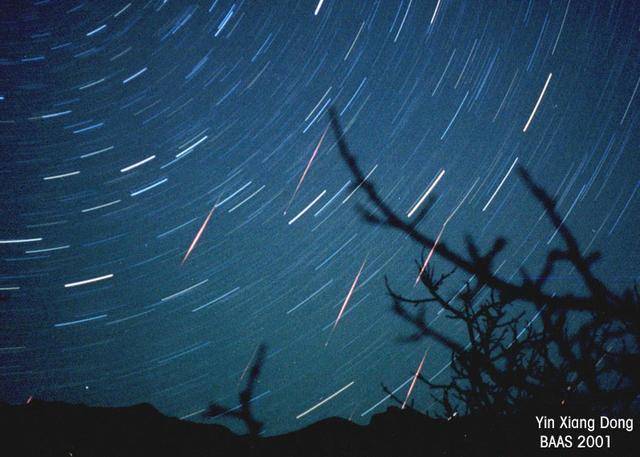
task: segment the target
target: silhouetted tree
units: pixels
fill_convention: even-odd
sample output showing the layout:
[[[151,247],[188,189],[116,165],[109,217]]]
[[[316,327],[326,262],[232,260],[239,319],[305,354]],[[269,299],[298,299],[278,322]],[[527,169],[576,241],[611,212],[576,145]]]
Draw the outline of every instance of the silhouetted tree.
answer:
[[[440,393],[435,399],[442,405],[445,417],[452,417],[459,409],[461,414],[513,414],[534,408],[557,407],[564,405],[587,407],[593,410],[620,410],[632,408],[640,393],[640,331],[640,295],[636,287],[617,293],[606,286],[592,270],[601,253],[584,251],[556,209],[556,203],[522,167],[518,171],[522,182],[544,209],[544,214],[562,241],[563,247],[549,250],[538,275],[532,276],[522,267],[519,280],[505,279],[496,274],[496,261],[507,245],[506,239],[497,238],[485,253],[469,236],[466,240],[466,252],[456,252],[443,241],[429,236],[417,228],[420,218],[410,222],[386,203],[372,183],[365,176],[347,143],[336,110],[330,109],[330,115],[340,154],[355,178],[354,186],[362,187],[374,211],[358,205],[358,211],[367,222],[401,231],[423,249],[422,261],[417,262],[418,278],[426,293],[425,297],[411,298],[396,292],[384,278],[394,313],[409,324],[414,331],[404,341],[434,340],[451,350],[451,376],[446,384],[434,384],[420,375],[420,380]],[[569,266],[582,281],[584,293],[559,293],[549,288],[549,278],[561,264]],[[465,327],[464,343],[430,327],[426,319],[426,311],[431,305],[446,313],[446,317]],[[446,292],[445,285],[456,269],[471,276],[458,293]],[[438,275],[431,266],[424,268],[427,253],[453,265],[452,271]]]
[[[207,418],[215,418],[227,415],[236,418],[244,423],[250,437],[257,437],[262,431],[263,427],[263,423],[255,418],[251,408],[251,402],[266,355],[266,345],[261,343],[257,350],[254,361],[249,371],[245,388],[239,394],[240,406],[233,408],[227,408],[216,403],[211,403],[203,416]]]

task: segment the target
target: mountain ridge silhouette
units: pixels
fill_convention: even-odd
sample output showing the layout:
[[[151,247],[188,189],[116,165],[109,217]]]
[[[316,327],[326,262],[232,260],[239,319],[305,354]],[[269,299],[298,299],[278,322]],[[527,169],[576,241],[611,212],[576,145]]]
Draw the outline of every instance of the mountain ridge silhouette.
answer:
[[[634,455],[637,432],[611,431],[612,449],[599,449],[596,453],[583,449],[540,449],[538,440],[541,431],[536,428],[535,413],[513,416],[456,417],[450,420],[432,418],[410,408],[403,410],[392,405],[384,412],[373,415],[368,425],[358,425],[344,418],[330,417],[282,435],[266,436],[238,435],[222,425],[191,422],[165,416],[151,405],[145,403],[122,407],[97,407],[33,399],[29,404],[15,405],[0,403],[0,425],[3,431],[2,454],[33,456],[125,456],[129,455],[186,456],[257,456],[268,455],[291,456],[370,456],[439,455],[443,456],[528,455],[613,455],[621,457]],[[544,415],[569,414],[576,416],[581,412],[559,407],[555,413],[545,409]],[[564,434],[568,431],[554,431]]]

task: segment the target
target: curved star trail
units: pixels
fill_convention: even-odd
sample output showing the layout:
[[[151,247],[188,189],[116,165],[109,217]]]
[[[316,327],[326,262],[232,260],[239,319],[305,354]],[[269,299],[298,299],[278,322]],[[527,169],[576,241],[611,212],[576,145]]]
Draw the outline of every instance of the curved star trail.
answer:
[[[398,342],[409,330],[391,313],[383,282],[385,274],[400,291],[413,292],[419,249],[399,233],[364,223],[356,209],[367,201],[340,157],[326,111],[336,109],[365,175],[400,215],[424,210],[427,197],[436,199],[419,228],[459,249],[468,233],[481,244],[503,234],[510,242],[498,268],[505,278],[516,275],[521,266],[535,267],[545,251],[560,241],[513,172],[515,164],[525,166],[557,199],[560,212],[583,244],[605,252],[598,269],[611,284],[629,285],[638,277],[640,62],[640,10],[634,1],[470,2],[447,0],[256,2],[216,0],[197,2],[154,0],[147,2],[31,1],[3,15],[4,40],[0,44],[1,215],[0,238],[0,390],[3,401],[24,402],[31,397],[109,406],[149,401],[166,414],[197,420],[209,403],[233,404],[259,343],[267,344],[267,356],[251,407],[272,435],[333,415],[364,421],[391,403],[380,382],[403,398],[426,346]],[[419,371],[427,378],[447,377],[450,355],[434,344]],[[463,330],[433,309],[427,322],[461,340]],[[416,385],[410,398],[423,409],[433,407],[424,386]],[[575,281],[571,271],[558,271],[553,280],[560,291]],[[449,268],[434,256],[428,266]]]

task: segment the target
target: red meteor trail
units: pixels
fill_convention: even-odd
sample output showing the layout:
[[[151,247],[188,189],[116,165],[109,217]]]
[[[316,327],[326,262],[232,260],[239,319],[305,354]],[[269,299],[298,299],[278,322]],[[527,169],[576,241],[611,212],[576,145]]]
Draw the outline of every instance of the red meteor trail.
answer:
[[[402,409],[404,409],[409,398],[411,394],[416,382],[419,375],[422,370],[426,357],[428,350],[429,349],[427,349],[422,359],[414,376],[411,384],[408,391],[405,399],[401,408]]]
[[[209,212],[207,217],[194,238],[185,255],[182,260],[181,265],[183,265],[196,245],[201,236],[205,229],[215,209],[215,205]]]
[[[437,236],[431,249],[421,268],[417,277],[414,284],[414,288],[418,284],[421,277],[423,273],[427,267],[430,260],[435,250],[446,227],[449,222],[455,215],[467,198],[476,185],[479,178],[476,179],[471,187],[453,211],[447,218],[444,222],[440,231]]]
[[[251,358],[242,373],[242,374],[239,379],[239,383],[242,380],[249,369],[250,366],[253,361],[253,360],[257,353],[259,348],[259,345],[258,345],[255,350],[251,357]]]
[[[349,302],[357,284],[360,276],[366,263],[366,257],[357,274],[345,299],[330,333],[329,338],[330,338],[338,323],[341,318],[348,303]],[[324,346],[328,345],[329,340],[328,339]]]
[[[285,216],[305,177],[309,170],[314,159],[317,154],[327,132],[329,127],[329,124],[325,129],[316,147],[313,152],[311,157],[303,173],[289,202],[284,212]]]
[[[430,260],[438,244],[442,234],[446,225],[446,223],[445,223],[435,239],[433,246],[430,251],[422,266],[416,279],[414,285],[414,287],[418,284],[423,273],[427,267]]]

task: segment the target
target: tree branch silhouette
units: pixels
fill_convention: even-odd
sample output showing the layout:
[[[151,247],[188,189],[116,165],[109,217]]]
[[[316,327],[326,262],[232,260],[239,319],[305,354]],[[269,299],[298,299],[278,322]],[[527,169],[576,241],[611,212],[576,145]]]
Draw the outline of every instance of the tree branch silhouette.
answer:
[[[591,296],[583,296],[572,294],[550,294],[543,292],[541,286],[547,279],[550,272],[558,261],[565,260],[575,264],[580,273],[590,272],[590,267],[598,258],[597,254],[584,257],[577,248],[577,244],[562,222],[549,195],[533,182],[528,174],[523,168],[519,168],[520,175],[534,195],[544,206],[552,222],[568,246],[568,250],[563,253],[557,250],[549,253],[545,269],[540,276],[537,284],[524,278],[521,284],[508,281],[495,275],[483,261],[477,246],[470,238],[467,240],[468,256],[453,251],[443,242],[436,243],[434,239],[418,230],[416,226],[419,221],[407,222],[384,201],[373,184],[365,176],[349,147],[336,110],[332,106],[329,110],[331,122],[337,141],[339,152],[356,180],[352,187],[360,186],[365,192],[369,201],[381,212],[383,217],[370,216],[368,221],[385,225],[403,232],[420,245],[433,250],[439,256],[455,265],[462,270],[478,277],[481,281],[512,300],[533,300],[568,309],[588,311],[594,311],[600,308],[613,306],[615,312],[619,314],[619,318],[627,319],[632,317],[625,301],[596,280],[592,273],[584,277],[591,290],[599,290],[598,294]],[[504,249],[506,241],[498,239],[490,254],[496,249]]]
[[[233,408],[227,408],[216,403],[211,403],[203,416],[207,418],[217,418],[226,415],[236,418],[244,423],[250,437],[256,438],[262,431],[264,423],[256,419],[252,411],[251,404],[257,382],[263,366],[266,355],[266,345],[261,343],[256,352],[255,360],[249,371],[246,386],[239,394],[240,406]]]
[[[505,239],[497,238],[486,252],[467,236],[465,253],[453,251],[444,241],[432,238],[418,229],[419,220],[408,221],[383,200],[374,184],[364,174],[348,145],[336,111],[332,107],[329,112],[340,155],[355,178],[353,186],[362,188],[374,210],[367,213],[361,205],[357,209],[365,221],[402,232],[422,248],[422,261],[417,263],[419,281],[426,293],[425,297],[411,298],[394,291],[386,277],[385,283],[394,313],[414,329],[404,341],[434,340],[451,350],[451,377],[447,383],[435,384],[420,376],[422,382],[440,393],[438,400],[449,419],[460,409],[466,414],[514,414],[533,407],[554,407],[581,404],[595,410],[630,409],[640,393],[640,370],[635,369],[640,361],[640,296],[637,286],[616,294],[593,271],[593,266],[601,257],[600,252],[583,252],[577,240],[558,212],[555,200],[522,168],[517,169],[521,180],[534,199],[540,203],[548,221],[564,246],[548,251],[535,280],[522,268],[519,280],[505,279],[496,274],[495,261],[508,245]],[[560,264],[567,264],[576,272],[584,286],[584,292],[560,294],[549,289],[549,278]],[[465,330],[466,345],[441,332],[431,328],[426,320],[427,309],[434,306],[444,311],[447,318],[461,324]],[[459,292],[449,297],[443,289],[457,269],[472,276]],[[454,266],[450,272],[438,275],[432,267],[425,268],[425,251]],[[420,214],[425,217],[429,207]]]

